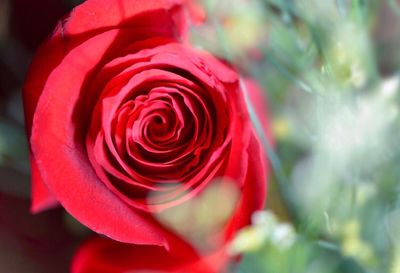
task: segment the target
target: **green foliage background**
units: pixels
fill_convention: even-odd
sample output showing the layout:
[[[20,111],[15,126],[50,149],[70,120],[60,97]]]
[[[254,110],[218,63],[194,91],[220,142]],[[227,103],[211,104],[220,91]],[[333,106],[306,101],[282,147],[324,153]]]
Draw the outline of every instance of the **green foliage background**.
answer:
[[[271,123],[276,140],[275,149],[269,143],[263,142],[273,170],[265,216],[278,218],[275,224],[255,222],[252,227],[242,232],[233,248],[245,255],[238,272],[271,272],[275,273],[298,272],[332,273],[357,272],[400,273],[400,170],[399,135],[400,1],[339,0],[335,1],[299,0],[219,1],[205,0],[208,10],[208,25],[193,29],[195,43],[231,61],[241,68],[243,74],[257,79],[263,85],[270,107]],[[294,229],[286,229],[287,224]]]

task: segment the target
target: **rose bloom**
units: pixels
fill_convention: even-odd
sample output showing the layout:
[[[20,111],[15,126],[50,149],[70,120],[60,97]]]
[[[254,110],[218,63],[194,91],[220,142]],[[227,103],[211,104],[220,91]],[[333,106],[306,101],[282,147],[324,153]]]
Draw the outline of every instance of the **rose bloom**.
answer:
[[[38,51],[30,68],[24,89],[24,100],[27,130],[30,142],[32,178],[32,212],[38,212],[60,204],[80,222],[96,232],[108,236],[95,238],[82,246],[73,263],[73,272],[142,272],[149,269],[158,272],[219,272],[224,264],[224,248],[238,230],[249,223],[251,214],[263,207],[266,193],[266,169],[265,157],[246,108],[245,90],[259,115],[265,110],[260,91],[255,84],[240,80],[237,72],[228,65],[207,53],[189,46],[187,42],[187,30],[190,13],[180,1],[156,0],[137,1],[129,0],[88,0],[73,10],[64,20],[60,21],[54,32]],[[228,217],[203,240],[219,238],[212,248],[202,252],[182,234],[161,220],[159,214],[199,198],[216,182],[232,185],[238,193]],[[268,136],[267,122],[264,116],[259,117]],[[188,219],[186,225],[194,224]]]

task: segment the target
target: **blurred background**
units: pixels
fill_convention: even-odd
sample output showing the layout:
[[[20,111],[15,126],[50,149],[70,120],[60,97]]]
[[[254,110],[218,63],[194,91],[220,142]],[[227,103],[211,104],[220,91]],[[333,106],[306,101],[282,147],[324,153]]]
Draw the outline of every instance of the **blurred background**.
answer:
[[[245,254],[239,266],[232,268],[232,272],[245,273],[291,273],[296,272],[319,273],[400,273],[400,39],[400,0],[201,0],[194,2],[197,16],[204,18],[206,22],[191,27],[191,43],[235,64],[243,76],[256,79],[262,87],[269,104],[268,114],[276,143],[271,143],[259,132],[272,169],[266,210],[254,214],[252,225],[242,231],[232,243],[231,250],[233,254]],[[24,132],[21,88],[31,58],[40,43],[50,34],[58,19],[82,1],[62,0],[0,0],[0,267],[6,272],[67,272],[72,254],[79,244],[90,233],[59,208],[36,216],[29,213],[30,191],[26,141]],[[256,125],[260,121],[253,116],[253,121]]]

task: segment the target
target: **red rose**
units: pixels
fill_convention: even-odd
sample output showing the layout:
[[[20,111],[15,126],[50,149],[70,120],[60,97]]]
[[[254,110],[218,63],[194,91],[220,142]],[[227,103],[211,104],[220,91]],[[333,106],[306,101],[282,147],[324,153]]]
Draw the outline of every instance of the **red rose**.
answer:
[[[249,223],[251,213],[263,206],[266,190],[266,167],[260,144],[247,112],[243,92],[238,75],[232,68],[210,55],[186,44],[187,13],[180,1],[154,0],[139,1],[129,0],[89,0],[73,10],[67,18],[59,23],[54,33],[40,48],[31,66],[24,90],[27,129],[31,146],[32,184],[32,211],[37,212],[59,203],[74,217],[93,230],[120,242],[164,246],[170,252],[190,256],[194,249],[157,219],[159,213],[194,199],[217,180],[232,184],[240,194],[233,212],[218,231],[226,241],[240,228]],[[248,84],[250,99],[259,99],[255,106],[260,105],[259,90]]]

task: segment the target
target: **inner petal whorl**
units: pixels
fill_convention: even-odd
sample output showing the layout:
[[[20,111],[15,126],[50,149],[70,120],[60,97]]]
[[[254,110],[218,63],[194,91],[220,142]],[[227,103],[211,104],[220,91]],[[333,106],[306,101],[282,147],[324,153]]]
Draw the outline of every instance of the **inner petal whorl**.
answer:
[[[135,67],[136,74],[127,70],[131,78],[121,76],[117,79],[121,82],[110,85],[110,89],[106,90],[98,105],[97,112],[93,117],[101,116],[101,125],[96,133],[96,126],[91,130],[88,141],[88,148],[96,151],[91,155],[91,159],[101,180],[116,194],[129,204],[147,210],[148,206],[157,207],[164,203],[174,203],[188,192],[197,190],[202,184],[207,183],[223,166],[229,150],[230,139],[227,135],[229,126],[228,109],[216,109],[216,105],[226,105],[226,99],[221,91],[214,90],[215,86],[208,86],[187,74],[180,75],[180,70],[151,69],[143,72]],[[157,200],[151,197],[157,196]]]
[[[177,170],[185,169],[193,159],[198,150],[200,145],[209,144],[211,124],[210,118],[203,114],[209,110],[197,111],[203,106],[196,98],[190,94],[185,94],[185,91],[169,87],[157,87],[152,89],[146,94],[125,102],[114,119],[114,128],[120,128],[111,134],[120,134],[120,138],[124,137],[126,158],[132,168],[143,174],[150,175],[157,173],[157,180],[168,180],[181,178],[170,176]],[[122,127],[125,127],[125,131],[121,134]],[[120,114],[127,115],[121,119]],[[130,111],[125,110],[126,107],[130,108]],[[122,126],[118,123],[123,122]]]

